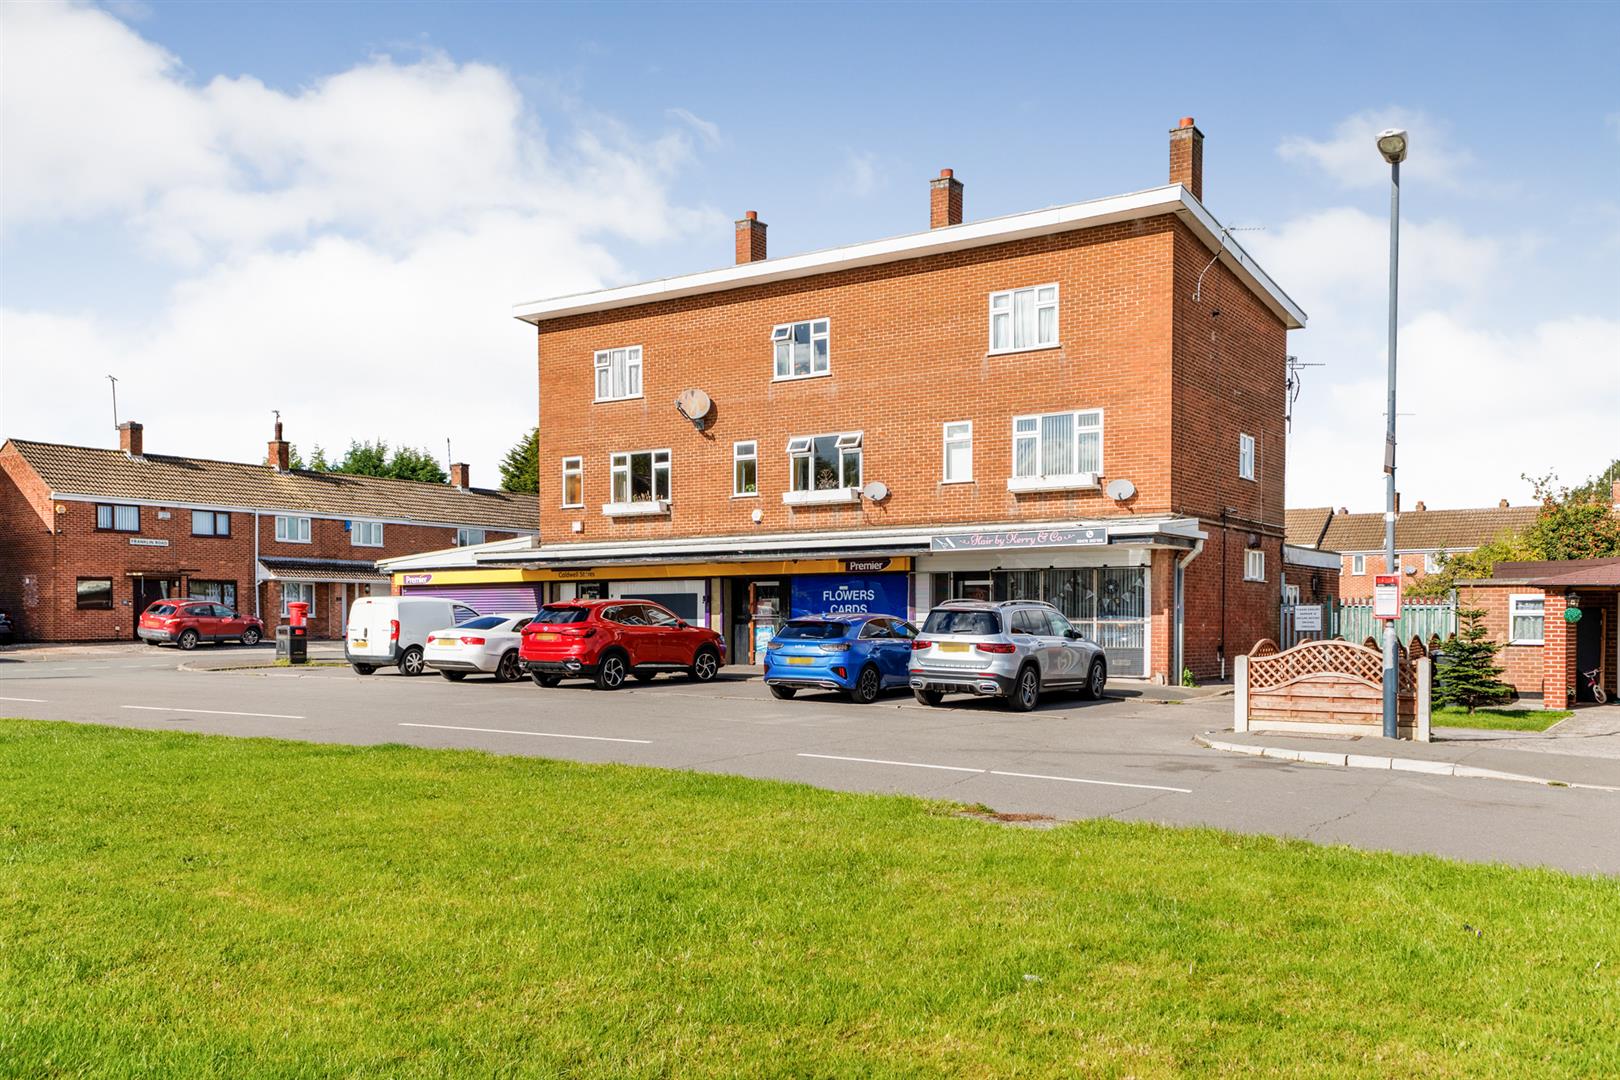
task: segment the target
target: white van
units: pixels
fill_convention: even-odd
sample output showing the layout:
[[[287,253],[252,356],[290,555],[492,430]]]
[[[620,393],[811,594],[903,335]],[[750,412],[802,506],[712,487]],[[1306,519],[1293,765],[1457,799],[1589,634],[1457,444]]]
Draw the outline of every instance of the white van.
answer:
[[[477,617],[479,613],[462,603],[428,596],[372,596],[357,598],[351,607],[345,641],[345,657],[357,674],[368,675],[383,666],[396,666],[402,675],[419,676],[425,669],[423,652],[427,635],[433,631],[462,623]]]

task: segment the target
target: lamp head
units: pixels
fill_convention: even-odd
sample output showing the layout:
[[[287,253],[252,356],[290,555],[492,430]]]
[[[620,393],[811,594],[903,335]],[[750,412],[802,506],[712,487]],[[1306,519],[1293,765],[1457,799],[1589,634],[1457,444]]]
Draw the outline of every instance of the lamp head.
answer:
[[[1408,132],[1404,129],[1386,129],[1377,135],[1377,147],[1386,162],[1393,165],[1399,163],[1406,158],[1408,147]]]

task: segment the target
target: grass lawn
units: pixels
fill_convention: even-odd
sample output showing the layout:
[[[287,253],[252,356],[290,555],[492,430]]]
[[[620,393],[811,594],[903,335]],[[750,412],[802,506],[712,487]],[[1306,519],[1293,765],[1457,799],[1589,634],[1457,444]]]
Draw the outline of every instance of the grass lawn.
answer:
[[[1517,710],[1482,707],[1470,714],[1460,707],[1449,706],[1432,710],[1431,725],[1435,727],[1451,727],[1540,732],[1571,716],[1570,710]]]
[[[24,1076],[592,1076],[607,1077],[1172,1076],[1189,1074],[1613,1076],[1620,1072],[1620,882],[1198,831],[1097,821],[1035,831],[961,817],[952,805],[697,774],[395,747],[353,748],[0,720],[0,1074]]]

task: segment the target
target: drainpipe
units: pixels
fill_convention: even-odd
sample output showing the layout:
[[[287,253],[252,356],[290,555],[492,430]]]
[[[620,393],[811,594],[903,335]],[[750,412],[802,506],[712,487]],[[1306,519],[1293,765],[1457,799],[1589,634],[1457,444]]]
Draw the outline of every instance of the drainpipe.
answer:
[[[257,577],[257,570],[259,555],[260,531],[260,515],[256,509],[253,513],[253,563],[252,572],[254,603],[254,616],[262,620],[260,609],[260,583]]]
[[[1182,671],[1186,666],[1184,650],[1185,600],[1185,570],[1201,553],[1205,545],[1205,539],[1201,538],[1195,541],[1194,546],[1179,559],[1175,566],[1174,586],[1175,594],[1173,601],[1175,616],[1175,644],[1174,653],[1176,670],[1171,673],[1171,685],[1179,685]]]
[[[1219,678],[1224,681],[1226,674],[1227,645],[1226,641],[1227,619],[1227,580],[1229,573],[1229,562],[1227,553],[1228,531],[1228,520],[1233,511],[1231,507],[1223,507],[1221,514],[1221,559],[1220,578],[1221,582],[1220,597],[1220,629],[1218,653],[1220,667]]]

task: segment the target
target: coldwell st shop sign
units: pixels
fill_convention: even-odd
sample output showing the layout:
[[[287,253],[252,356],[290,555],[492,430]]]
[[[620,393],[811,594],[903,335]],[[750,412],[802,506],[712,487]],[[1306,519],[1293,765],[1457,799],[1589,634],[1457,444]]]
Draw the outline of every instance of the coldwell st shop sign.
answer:
[[[905,618],[908,611],[908,575],[901,573],[879,573],[875,574],[833,574],[797,575],[792,580],[791,617],[828,613],[841,614],[882,614]]]

